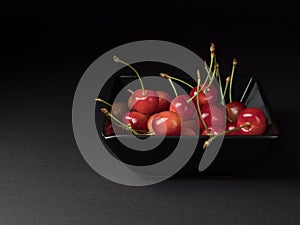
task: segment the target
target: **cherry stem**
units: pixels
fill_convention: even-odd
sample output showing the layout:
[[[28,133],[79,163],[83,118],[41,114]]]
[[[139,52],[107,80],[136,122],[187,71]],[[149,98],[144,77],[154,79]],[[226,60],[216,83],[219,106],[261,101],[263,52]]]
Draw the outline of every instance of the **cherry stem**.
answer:
[[[216,64],[216,75],[218,79],[219,84],[219,88],[221,96],[221,103],[224,104],[224,96],[222,88],[222,82],[219,69],[219,64]]]
[[[216,61],[215,46],[212,42],[211,45],[210,49],[211,55],[211,60],[209,72],[210,81],[208,85],[204,91],[204,93],[205,93],[207,89],[211,86],[212,83],[215,78],[216,72],[217,63]],[[212,67],[213,63],[214,65],[214,70],[212,76],[210,76],[211,71]]]
[[[197,84],[197,94],[194,96],[197,96],[197,109],[201,120],[204,126],[206,131],[208,132],[208,128],[205,122],[203,117],[202,116],[202,111],[201,113],[199,98],[198,99],[200,84],[200,78],[201,80],[200,72],[201,71],[197,70],[197,79],[198,77]]]
[[[197,91],[196,95],[194,94],[191,98],[187,100],[187,103],[191,102],[197,95],[197,93],[200,93],[205,85],[207,81],[207,78],[200,89],[200,86],[199,89],[197,87]],[[200,72],[198,69],[197,71],[197,76],[200,77],[198,76],[202,77],[200,76]],[[201,85],[197,83],[198,87],[199,86]]]
[[[178,96],[178,95],[177,91],[171,79],[169,77],[168,79],[169,81],[171,86],[172,86],[174,92],[176,97]]]
[[[235,59],[234,58],[233,62],[231,76],[230,82],[229,93],[229,99],[231,103],[232,101],[232,87],[233,77],[236,65],[237,65],[237,60]]]
[[[247,122],[245,124],[239,127],[231,129],[232,130],[227,130],[220,133],[211,137],[206,141],[205,142],[203,145],[203,149],[206,149],[212,142],[212,141],[216,139],[217,137],[222,136],[228,133],[242,129],[242,128],[250,126],[250,124],[251,123]]]
[[[224,93],[222,97],[222,102],[224,102],[224,100],[228,87],[229,81],[230,83],[231,78],[229,75],[226,79],[226,84],[225,85],[224,92],[222,93]]]
[[[112,107],[112,104],[111,104],[104,100],[100,98],[96,98],[95,100],[99,102],[103,103],[110,107]]]
[[[138,135],[140,134],[129,125],[131,124],[127,125],[125,124],[112,115],[106,108],[102,108],[100,109],[101,111],[106,117],[110,118],[119,125],[127,130],[130,130],[133,134]]]
[[[127,89],[128,92],[132,94],[134,94],[134,91],[130,89]]]
[[[166,78],[180,82],[184,84],[192,89],[193,87],[193,86],[186,82],[178,78],[167,75],[169,74],[163,73],[158,74],[163,78]]]
[[[120,59],[116,56],[114,56],[113,59],[115,62],[124,64],[125,65],[129,67],[137,76],[139,80],[141,87],[142,91],[142,95],[145,95],[145,90],[141,77],[135,68],[133,67],[128,63]]]
[[[211,76],[209,83],[206,88],[205,87],[204,93],[206,93],[206,91],[211,85],[215,77],[216,71],[216,66],[214,66],[214,70],[212,74],[212,78]]]

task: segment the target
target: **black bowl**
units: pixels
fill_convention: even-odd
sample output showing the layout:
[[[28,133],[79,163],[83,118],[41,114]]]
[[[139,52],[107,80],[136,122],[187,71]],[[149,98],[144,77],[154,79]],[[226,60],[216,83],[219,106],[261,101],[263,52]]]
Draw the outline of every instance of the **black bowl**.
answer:
[[[260,83],[253,76],[239,76],[235,77],[234,83],[233,98],[242,101],[248,107],[258,107],[264,111],[267,119],[267,128],[264,135],[254,136],[225,136],[221,147],[216,158],[206,170],[202,171],[198,171],[199,163],[203,155],[204,151],[202,146],[207,139],[207,137],[200,136],[198,141],[196,150],[188,162],[176,175],[207,175],[230,176],[240,174],[248,168],[268,151],[272,151],[277,143],[279,136],[279,130],[271,116],[271,110],[264,94]],[[149,151],[138,151],[128,148],[121,143],[119,139],[132,139],[137,138],[131,135],[119,135],[105,136],[103,133],[105,118],[99,111],[100,103],[96,103],[95,119],[100,139],[114,157],[127,164],[138,166],[144,166],[153,164],[159,162],[167,157],[172,153],[178,142],[179,137],[165,137],[160,145]],[[103,98],[107,99],[112,102],[120,90],[126,85],[137,79],[135,75],[114,75],[107,83],[101,91],[99,95]],[[182,140],[187,143],[196,139],[196,137],[188,136],[182,136]],[[192,79],[185,76],[181,78],[187,80],[194,85],[196,85]]]

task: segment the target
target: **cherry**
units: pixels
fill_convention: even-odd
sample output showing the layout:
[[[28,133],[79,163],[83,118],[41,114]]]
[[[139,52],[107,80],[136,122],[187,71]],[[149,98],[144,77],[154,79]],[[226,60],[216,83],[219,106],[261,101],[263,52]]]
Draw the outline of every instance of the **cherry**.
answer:
[[[147,116],[142,113],[133,111],[129,112],[126,112],[128,113],[124,114],[122,122],[125,124],[129,124],[131,128],[139,132],[143,132],[148,130],[147,127],[147,120],[148,120]]]
[[[166,92],[161,90],[157,91],[156,92],[157,96],[159,100],[158,106],[157,107],[156,112],[167,111],[169,108],[171,100],[172,100],[170,95]]]
[[[241,135],[240,130],[241,129],[237,129],[237,122],[227,122],[226,127],[226,131],[232,131],[225,134],[226,136],[229,135],[231,136],[236,135]]]
[[[261,109],[257,108],[244,108],[239,114],[237,120],[237,127],[240,127],[247,123],[249,125],[240,129],[240,133],[243,135],[261,135],[265,132],[266,124],[266,118],[264,113]]]
[[[182,120],[187,120],[192,118],[196,113],[197,112],[194,104],[190,102],[188,102],[189,98],[190,98],[189,95],[180,95],[176,97],[171,101],[171,102],[169,110],[173,112],[177,112]]]
[[[208,127],[206,131],[206,129],[202,131],[201,135],[204,136],[216,135],[222,132],[224,129],[220,128],[222,127],[218,127],[212,128],[213,127]]]
[[[152,123],[152,128],[156,135],[175,136],[176,136],[180,135],[181,129],[181,121],[180,117],[177,113],[170,111],[162,111],[164,112],[157,113],[154,117]]]
[[[224,107],[221,105],[205,105],[201,107],[202,117],[207,127],[212,127],[213,124],[214,128],[216,127],[214,126],[219,126],[221,127],[225,125],[226,119],[224,113],[224,112],[221,107]],[[206,129],[201,119],[199,119],[200,127],[201,131],[202,130]]]
[[[110,136],[114,134],[114,130],[112,124],[109,120],[107,120],[105,121],[104,130],[104,135],[106,136]]]
[[[233,101],[226,104],[226,106],[227,116],[231,122],[235,122],[237,119],[238,115],[240,112],[241,111],[247,107],[241,102],[237,101]]]
[[[141,77],[134,67],[132,66],[128,63],[120,59],[116,56],[115,57],[114,55],[113,60],[118,63],[121,63],[127,66],[135,73],[139,80],[141,87],[142,88],[137,90],[132,94],[131,98],[132,104],[132,108],[130,107],[133,110],[146,114],[151,114],[155,112],[159,102],[158,98],[155,91],[151,90],[146,90],[144,87]],[[129,106],[130,104],[130,100],[128,100],[129,102]]]
[[[148,90],[144,89],[145,93],[144,94],[142,89],[138,89],[133,93],[131,98],[132,100],[132,110],[134,110],[140,112],[144,114],[151,114],[155,112],[159,103],[159,99],[157,96],[156,92],[152,90]]]
[[[210,85],[208,88],[208,84],[200,84],[200,85],[199,89],[201,90],[198,95],[198,97],[200,105],[212,104],[216,102],[218,98],[218,92],[214,85]],[[190,91],[190,97],[193,98],[193,101],[196,105],[197,103],[197,97],[193,97],[197,95],[197,86]]]
[[[199,127],[198,123],[199,125],[198,119],[188,119],[190,120],[186,120],[182,121],[182,127],[185,128],[189,128],[193,130],[194,130],[195,133],[199,133]]]
[[[157,113],[153,114],[150,116],[149,117],[147,121],[147,127],[150,132],[153,132],[153,129],[152,124],[153,120],[156,115],[156,114]]]
[[[181,135],[184,136],[196,136],[196,132],[192,129],[187,127],[183,127],[182,130]]]

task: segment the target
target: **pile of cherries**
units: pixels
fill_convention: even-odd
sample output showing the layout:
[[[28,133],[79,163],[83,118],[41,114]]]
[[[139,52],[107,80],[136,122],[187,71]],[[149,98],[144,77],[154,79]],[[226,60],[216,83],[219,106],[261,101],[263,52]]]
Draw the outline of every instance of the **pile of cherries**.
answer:
[[[207,73],[206,78],[202,83],[200,79],[200,72],[197,70],[198,82],[195,87],[178,78],[161,73],[160,76],[169,80],[176,96],[173,99],[170,94],[163,90],[151,90],[144,88],[144,85],[138,72],[129,64],[115,56],[114,61],[130,67],[137,76],[140,82],[141,88],[131,92],[127,102],[116,102],[111,104],[100,98],[95,99],[110,107],[110,110],[104,107],[100,110],[108,117],[105,124],[104,135],[108,136],[122,132],[132,133],[135,135],[152,135],[175,136],[183,135],[194,136],[203,135],[210,136],[210,139],[205,143],[204,148],[215,138],[221,135],[260,135],[264,134],[266,127],[266,118],[264,113],[261,109],[252,107],[248,108],[241,102],[232,100],[232,84],[234,72],[237,62],[234,58],[233,62],[231,74],[226,80],[225,88],[222,87],[219,66],[216,61],[215,48],[213,42],[210,48],[211,58],[209,66],[205,64],[205,69]],[[191,89],[189,94],[178,95],[175,88],[171,81],[174,80],[188,86]],[[229,88],[229,102],[225,105],[225,96]],[[214,79],[218,79],[218,87],[214,84]]]

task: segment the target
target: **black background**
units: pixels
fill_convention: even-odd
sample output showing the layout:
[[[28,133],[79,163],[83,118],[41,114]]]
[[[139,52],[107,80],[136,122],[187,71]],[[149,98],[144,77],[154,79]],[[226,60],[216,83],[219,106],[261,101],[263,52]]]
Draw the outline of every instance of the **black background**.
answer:
[[[53,16],[8,16],[0,18],[0,69],[1,79],[0,116],[0,224],[221,224],[296,224],[300,222],[297,212],[300,206],[298,201],[299,197],[300,154],[298,148],[299,106],[297,98],[299,93],[299,58],[300,18],[295,7],[289,5],[270,7],[250,7],[246,3],[238,9],[227,5],[203,7],[187,2],[183,5],[175,2],[171,7],[147,3],[143,6],[130,6],[125,3],[118,2],[109,3],[99,8],[98,14],[92,13],[88,16],[73,17]],[[80,78],[89,65],[99,56],[114,47],[130,42],[145,39],[156,39],[174,42],[184,46],[197,53],[202,59],[208,59],[210,42],[216,43],[218,58],[224,74],[229,73],[232,59],[236,57],[239,61],[237,74],[255,75],[261,82],[273,112],[273,116],[280,128],[280,148],[260,160],[244,177],[234,178],[190,178],[172,179],[153,186],[139,188],[122,186],[106,180],[93,171],[83,159],[76,145],[72,131],[71,114],[73,95]]]

